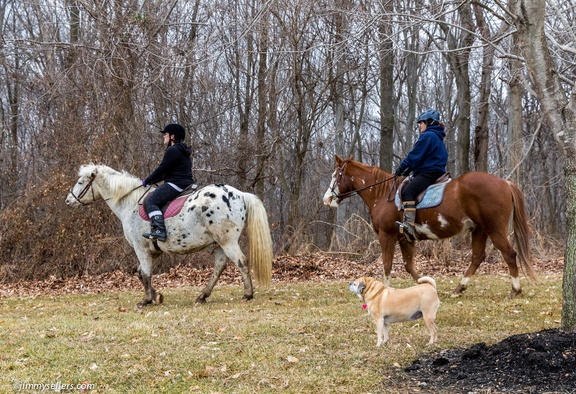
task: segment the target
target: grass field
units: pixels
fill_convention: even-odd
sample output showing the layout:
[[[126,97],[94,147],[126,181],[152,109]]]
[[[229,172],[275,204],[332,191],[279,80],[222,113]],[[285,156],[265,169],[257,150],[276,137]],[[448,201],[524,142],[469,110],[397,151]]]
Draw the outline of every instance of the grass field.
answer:
[[[506,298],[510,288],[508,277],[499,275],[476,275],[462,298],[450,298],[450,292],[456,286],[455,279],[437,279],[441,304],[437,321],[439,340],[435,346],[426,346],[428,334],[421,321],[392,325],[390,342],[377,349],[373,322],[361,307],[361,301],[349,291],[345,282],[286,284],[257,289],[254,301],[242,302],[240,286],[217,286],[205,305],[193,304],[200,288],[163,289],[166,303],[139,311],[134,308],[143,293],[134,292],[48,297],[0,299],[0,369],[2,373],[0,392],[36,392],[43,388],[65,392],[120,393],[172,393],[187,392],[210,393],[393,393],[407,391],[391,384],[410,362],[426,353],[452,347],[466,347],[479,342],[493,344],[510,335],[559,327],[561,307],[561,274],[542,275],[538,286],[523,279],[524,295],[512,300]],[[406,279],[397,279],[392,281],[395,287],[410,287],[414,283]]]

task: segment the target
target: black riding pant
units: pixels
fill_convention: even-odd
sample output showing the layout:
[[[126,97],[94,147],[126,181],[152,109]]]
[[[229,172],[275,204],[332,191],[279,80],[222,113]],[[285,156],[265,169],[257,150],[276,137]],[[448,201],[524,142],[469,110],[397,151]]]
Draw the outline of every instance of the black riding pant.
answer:
[[[147,213],[155,211],[161,211],[161,209],[165,204],[174,199],[181,193],[175,189],[170,185],[166,183],[163,183],[154,190],[151,194],[145,201],[144,205]]]
[[[433,184],[438,178],[444,174],[443,172],[437,172],[433,173],[420,173],[413,178],[402,190],[402,201],[416,201],[417,196],[429,186]]]

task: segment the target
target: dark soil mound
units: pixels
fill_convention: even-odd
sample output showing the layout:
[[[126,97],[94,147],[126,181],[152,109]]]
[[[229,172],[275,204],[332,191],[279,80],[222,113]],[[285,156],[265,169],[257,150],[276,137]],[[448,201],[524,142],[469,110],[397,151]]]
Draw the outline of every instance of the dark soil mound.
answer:
[[[435,392],[474,392],[539,393],[572,393],[576,388],[576,333],[551,329],[538,332],[511,336],[491,347],[481,342],[466,349],[450,349],[432,355],[426,359],[418,359],[405,369],[409,380],[413,381],[424,390]]]

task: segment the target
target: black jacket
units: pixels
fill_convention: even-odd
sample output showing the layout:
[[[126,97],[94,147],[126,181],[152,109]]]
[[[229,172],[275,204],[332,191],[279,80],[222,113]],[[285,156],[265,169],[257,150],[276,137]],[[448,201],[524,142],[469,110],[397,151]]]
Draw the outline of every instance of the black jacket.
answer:
[[[175,185],[183,189],[193,183],[194,183],[191,166],[192,166],[190,155],[191,155],[191,149],[183,143],[176,143],[166,149],[162,161],[156,169],[147,177],[145,179],[146,184],[153,184],[161,181],[173,183]]]

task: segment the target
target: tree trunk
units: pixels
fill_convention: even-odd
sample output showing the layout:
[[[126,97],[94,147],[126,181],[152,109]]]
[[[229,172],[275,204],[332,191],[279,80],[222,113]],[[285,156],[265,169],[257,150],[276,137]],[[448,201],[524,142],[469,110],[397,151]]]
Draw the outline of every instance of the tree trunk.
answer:
[[[516,15],[515,24],[518,30],[520,44],[531,79],[542,108],[547,124],[560,146],[565,157],[564,163],[566,212],[566,223],[567,227],[563,286],[562,329],[569,331],[576,331],[576,103],[573,92],[571,101],[567,100],[567,95],[562,86],[548,47],[544,27],[546,2],[539,0],[511,0],[511,11]]]
[[[522,71],[520,62],[515,59],[510,59],[509,68],[511,76],[509,84],[509,100],[508,123],[508,144],[509,148],[507,158],[507,165],[508,179],[515,183],[520,183],[520,175],[518,167],[522,157],[522,150],[523,146],[522,141],[523,119],[522,114],[522,103],[523,89],[521,83],[521,75]],[[518,34],[513,34],[513,52],[517,54]]]
[[[256,145],[257,149],[256,166],[257,170],[254,182],[255,188],[255,193],[262,198],[264,191],[265,165],[267,161],[268,157],[266,153],[261,150],[265,147],[266,121],[268,117],[268,105],[267,95],[268,87],[266,83],[266,78],[268,70],[268,42],[269,20],[266,16],[262,19],[258,48],[259,59],[258,64],[258,84],[257,88],[258,102],[258,110],[256,130]]]
[[[488,155],[489,133],[488,125],[490,105],[489,106],[492,85],[491,83],[493,66],[494,50],[493,46],[483,46],[483,60],[480,87],[480,98],[478,112],[478,123],[474,132],[474,160],[473,164],[475,171],[488,172]],[[478,4],[474,4],[474,10],[478,27],[483,38],[490,41],[490,35],[489,28],[484,18],[483,9]]]
[[[393,144],[395,116],[395,110],[396,106],[394,92],[394,65],[395,61],[392,38],[392,23],[387,17],[381,19],[379,28],[380,36],[380,103],[380,141],[379,154],[380,158],[379,165],[382,169],[389,171],[393,171]],[[383,15],[389,15],[393,9],[394,1],[384,2]]]
[[[457,98],[458,112],[455,124],[457,143],[458,147],[456,151],[456,173],[465,173],[470,171],[470,139],[471,95],[469,69],[469,65],[471,46],[474,40],[474,36],[471,32],[474,28],[472,17],[471,4],[462,4],[458,9],[463,29],[452,31],[447,23],[439,23],[446,36],[446,39],[449,50],[446,54],[451,69],[454,74],[457,90]]]

